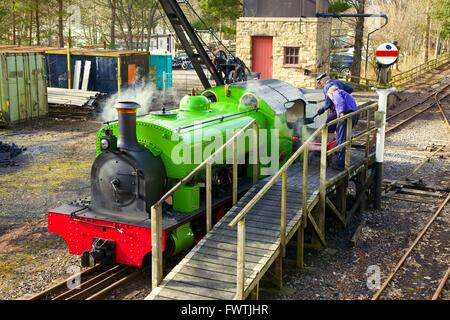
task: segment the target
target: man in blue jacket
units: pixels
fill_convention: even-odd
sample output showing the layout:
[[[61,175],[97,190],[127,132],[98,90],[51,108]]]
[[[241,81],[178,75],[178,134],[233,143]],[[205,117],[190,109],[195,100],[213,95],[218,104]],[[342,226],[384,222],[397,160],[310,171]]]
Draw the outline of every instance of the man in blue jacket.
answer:
[[[324,106],[319,109],[317,113],[320,115],[322,114],[327,110],[329,110],[327,118],[327,123],[337,118],[336,109],[335,111],[334,105],[331,99],[327,96],[328,91],[332,86],[336,86],[340,89],[350,94],[353,92],[353,88],[341,81],[330,78],[326,73],[323,73],[316,78],[316,79],[320,87],[323,88],[324,99]],[[335,131],[337,127],[333,126],[329,128],[329,132],[331,133]]]
[[[337,117],[342,117],[346,115],[357,111],[358,109],[356,101],[350,94],[336,86],[331,86],[327,92],[327,97],[333,102],[336,111]],[[336,132],[337,146],[346,142],[346,129],[347,125],[346,121],[338,122]],[[337,159],[336,163],[331,166],[335,169],[341,170],[344,169],[345,161],[345,147],[336,153]],[[357,125],[358,119],[357,115],[351,118],[353,126]]]

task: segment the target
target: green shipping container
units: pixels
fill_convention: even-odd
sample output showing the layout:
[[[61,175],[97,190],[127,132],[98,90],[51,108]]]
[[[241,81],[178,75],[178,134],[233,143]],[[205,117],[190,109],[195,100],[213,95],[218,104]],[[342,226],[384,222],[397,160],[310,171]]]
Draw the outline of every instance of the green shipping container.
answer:
[[[45,60],[44,54],[39,52],[8,52],[0,50],[0,123],[9,125],[34,119],[46,116],[48,111]]]

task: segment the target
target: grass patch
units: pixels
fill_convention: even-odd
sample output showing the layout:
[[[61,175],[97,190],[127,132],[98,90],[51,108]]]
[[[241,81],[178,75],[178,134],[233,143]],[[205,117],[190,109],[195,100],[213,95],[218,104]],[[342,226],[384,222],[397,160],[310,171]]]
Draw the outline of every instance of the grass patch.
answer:
[[[89,179],[90,172],[92,161],[88,160],[84,161],[62,160],[55,160],[45,164],[33,165],[18,171],[4,176],[0,176],[0,193],[2,196],[13,195],[17,195],[18,190],[26,190],[30,193],[42,192],[44,190],[51,191],[63,186],[65,182],[76,179]]]
[[[34,259],[34,255],[27,253],[21,252],[17,252],[12,254],[0,254],[0,275],[7,279],[14,279],[16,276],[16,269],[25,266],[23,265],[28,265],[32,264]]]

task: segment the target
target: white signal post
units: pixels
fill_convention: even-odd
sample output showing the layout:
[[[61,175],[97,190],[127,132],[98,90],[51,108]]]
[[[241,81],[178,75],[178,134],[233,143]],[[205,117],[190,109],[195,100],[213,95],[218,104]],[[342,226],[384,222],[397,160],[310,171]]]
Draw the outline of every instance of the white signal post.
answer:
[[[384,160],[385,138],[386,118],[388,98],[389,94],[395,91],[395,88],[377,88],[376,90],[379,97],[378,108],[378,116],[377,114],[379,124],[377,133],[376,150],[375,182],[375,206],[377,209],[381,209],[381,203],[382,187],[384,171],[384,166],[383,164]],[[387,78],[388,70],[398,59],[399,54],[397,46],[391,43],[384,43],[377,48],[376,53],[376,58],[379,65],[380,79],[387,82]],[[381,83],[384,85],[387,83]]]

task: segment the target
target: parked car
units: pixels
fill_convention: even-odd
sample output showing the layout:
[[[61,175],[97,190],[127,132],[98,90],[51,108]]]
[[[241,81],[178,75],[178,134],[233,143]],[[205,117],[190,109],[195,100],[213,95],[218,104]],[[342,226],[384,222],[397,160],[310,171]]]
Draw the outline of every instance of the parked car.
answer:
[[[354,47],[354,38],[350,37],[333,37],[331,40],[331,44],[333,49],[348,48],[350,48]]]
[[[184,70],[193,69],[193,67],[192,63],[190,59],[187,55],[176,55],[172,61],[172,68],[176,69],[179,68],[183,69]]]
[[[351,72],[352,67],[353,63],[353,55],[345,54],[333,54],[335,55],[331,55],[331,60],[330,62],[331,70],[334,71],[338,72],[342,74],[349,75]]]

